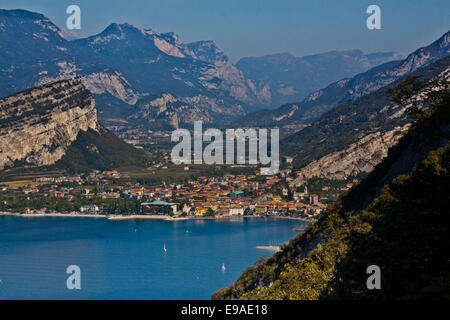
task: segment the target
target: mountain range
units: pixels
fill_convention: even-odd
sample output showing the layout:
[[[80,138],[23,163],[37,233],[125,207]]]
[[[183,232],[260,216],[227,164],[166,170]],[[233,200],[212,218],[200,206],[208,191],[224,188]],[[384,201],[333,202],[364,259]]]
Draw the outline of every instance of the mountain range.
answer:
[[[421,77],[434,77],[447,73],[450,48],[450,31],[428,46],[416,50],[404,59],[381,63],[387,60],[401,58],[395,53],[365,54],[358,50],[336,51],[300,58],[287,54],[242,59],[235,65],[211,40],[184,44],[175,33],[158,33],[150,29],[137,28],[129,24],[111,24],[103,32],[90,37],[66,41],[64,33],[45,16],[23,10],[0,10],[0,92],[2,96],[33,87],[69,79],[79,79],[87,91],[92,92],[99,118],[106,126],[118,123],[131,127],[142,126],[155,130],[177,128],[197,120],[216,125],[285,127],[298,124],[306,128],[281,140],[281,154],[293,156],[295,167],[300,168],[308,175],[344,179],[370,170],[385,157],[388,149],[396,144],[407,128],[408,122],[405,111],[392,103],[386,91],[409,74],[415,74]],[[275,99],[305,94],[309,89],[343,75],[351,75],[360,71],[365,71],[350,78],[343,78],[307,96],[302,102],[286,104],[274,110],[264,110],[248,113],[251,109],[261,105],[271,105]],[[4,160],[6,166],[15,160]]]
[[[310,94],[301,102],[285,104],[274,110],[262,110],[251,113],[235,122],[232,126],[284,126],[294,124],[309,124],[326,112],[338,105],[347,101],[352,100],[374,91],[406,75],[443,57],[447,56],[450,52],[450,32],[448,32],[430,45],[418,49],[402,60],[388,62],[370,69],[351,78],[344,78],[334,82],[325,87]]]
[[[60,80],[81,76],[85,85],[95,96],[100,119],[107,125],[117,122],[134,124],[137,117],[142,121],[143,114],[154,114],[154,112],[141,112],[141,106],[154,96],[171,95],[172,103],[169,114],[177,113],[179,123],[191,123],[192,119],[199,118],[208,123],[221,123],[234,120],[251,111],[293,99],[291,85],[295,81],[295,92],[303,96],[311,89],[330,81],[368,69],[378,63],[399,57],[394,53],[382,53],[367,55],[358,50],[334,52],[301,58],[293,58],[287,55],[279,55],[275,64],[260,78],[255,76],[253,60],[249,58],[243,59],[235,66],[223,51],[218,48],[213,41],[201,41],[185,44],[175,33],[158,33],[150,29],[138,28],[126,23],[120,24],[113,23],[99,34],[80,39],[77,35],[60,30],[51,20],[40,14],[22,10],[0,10],[0,97],[28,88]],[[295,61],[292,68],[283,74],[281,69]],[[277,79],[274,83],[266,83],[267,77]],[[148,118],[149,126],[155,125],[154,119]],[[162,122],[171,124],[170,118],[164,118]],[[187,107],[192,110],[189,115],[184,114]],[[166,113],[156,111],[162,119]],[[182,106],[180,115],[176,105]],[[160,104],[157,109],[165,109]],[[263,57],[255,60],[267,59]],[[294,76],[301,73],[301,77]]]

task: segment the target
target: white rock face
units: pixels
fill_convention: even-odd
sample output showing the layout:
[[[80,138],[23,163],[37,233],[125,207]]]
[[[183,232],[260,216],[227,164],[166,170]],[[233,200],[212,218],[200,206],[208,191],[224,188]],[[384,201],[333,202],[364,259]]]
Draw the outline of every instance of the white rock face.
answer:
[[[295,179],[295,183],[300,186],[305,181],[314,177],[337,180],[344,180],[352,176],[355,176],[363,172],[367,173],[373,170],[375,166],[383,160],[387,155],[389,148],[397,144],[401,137],[405,135],[410,125],[411,124],[407,124],[384,133],[378,132],[369,134],[363,137],[358,141],[350,145],[344,149],[327,155],[317,160],[310,163],[301,170],[301,175]]]
[[[51,77],[47,76],[48,72],[47,70],[43,70],[38,74],[43,76],[39,78],[39,80],[33,85],[35,86],[39,86],[63,80],[67,80],[72,79],[75,77],[76,73],[76,67],[72,62],[64,61],[59,61],[55,64],[59,69],[58,74],[55,76]]]
[[[244,74],[235,66],[233,64],[222,50],[217,47],[213,41],[198,41],[183,46],[182,48],[186,55],[198,60],[204,61],[211,64],[216,69],[216,77],[222,80],[220,87],[223,90],[239,101],[250,103],[260,102],[265,103],[267,102],[267,94],[262,90],[258,93],[253,82],[245,78]],[[268,99],[270,100],[270,95]]]
[[[89,91],[90,91],[94,94],[110,94],[116,98],[133,106],[141,96],[133,90],[127,80],[118,72],[113,73],[113,74],[105,72],[97,72],[84,75],[83,78],[83,83]],[[37,83],[34,84],[37,86],[53,83],[58,81],[76,78],[77,70],[76,66],[72,63],[64,61],[61,61],[56,64],[60,68],[57,76],[51,77],[47,76],[47,72],[45,69],[38,74],[42,76]]]
[[[163,52],[169,55],[177,57],[183,58],[185,57],[183,53],[174,45],[170,43],[163,39],[157,38],[155,36],[154,41],[155,45]]]
[[[140,96],[131,89],[126,79],[120,74],[110,74],[102,72],[98,73],[92,73],[88,75],[83,77],[83,82],[86,87],[90,91],[95,94],[101,94],[108,93],[117,98],[131,105],[135,104]]]
[[[136,105],[136,111],[128,118],[144,120],[149,124],[154,123],[165,123],[174,128],[178,128],[180,124],[192,124],[196,121],[202,121],[205,123],[212,123],[219,113],[222,117],[244,114],[243,106],[235,105],[231,107],[224,108],[223,103],[220,99],[208,97],[203,95],[199,95],[190,97],[178,97],[168,93],[162,93],[164,94],[147,96],[138,101]]]
[[[0,99],[0,170],[13,165],[15,161],[22,161],[34,165],[51,165],[63,157],[68,147],[77,137],[80,130],[86,131],[90,129],[97,130],[99,125],[93,96],[83,85],[80,78],[63,81],[48,85],[37,87]]]

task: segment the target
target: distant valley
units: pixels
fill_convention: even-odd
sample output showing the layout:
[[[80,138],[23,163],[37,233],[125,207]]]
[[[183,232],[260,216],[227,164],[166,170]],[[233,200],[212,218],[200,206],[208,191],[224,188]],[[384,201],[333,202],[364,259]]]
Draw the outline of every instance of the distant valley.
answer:
[[[359,50],[350,50],[346,51],[332,51],[320,54],[302,57],[296,57],[288,53],[275,54],[259,57],[254,57],[242,58],[237,62],[236,67],[242,71],[245,77],[254,83],[258,91],[265,92],[267,97],[267,105],[276,108],[288,102],[300,101],[307,97],[310,93],[322,88],[331,83],[344,78],[350,77],[368,70],[376,66],[390,61],[401,60],[402,56],[394,52],[366,54]]]

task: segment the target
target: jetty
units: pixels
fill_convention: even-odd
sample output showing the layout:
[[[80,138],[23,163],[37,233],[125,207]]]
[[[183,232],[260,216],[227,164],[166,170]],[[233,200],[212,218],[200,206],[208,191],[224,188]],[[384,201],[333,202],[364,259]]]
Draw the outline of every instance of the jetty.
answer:
[[[281,246],[256,246],[256,249],[265,250],[269,250],[275,252],[279,252],[281,250],[280,247]]]

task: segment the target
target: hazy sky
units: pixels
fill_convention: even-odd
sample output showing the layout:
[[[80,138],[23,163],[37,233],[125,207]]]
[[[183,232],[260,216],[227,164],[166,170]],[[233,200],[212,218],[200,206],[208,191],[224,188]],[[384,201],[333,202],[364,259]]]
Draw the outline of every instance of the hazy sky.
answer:
[[[450,29],[450,0],[393,0],[381,1],[349,0],[131,0],[113,0],[0,0],[0,8],[9,9],[20,8],[43,13],[61,28],[65,28],[67,5],[78,4],[82,12],[82,34],[91,35],[100,32],[112,22],[127,22],[136,26],[153,29],[157,32],[174,32],[180,36],[184,42],[200,40],[213,40],[235,61],[241,57],[262,55],[281,52],[289,52],[297,56],[301,56],[333,50],[360,49],[366,52],[391,51],[407,54],[419,47],[429,44]],[[366,25],[366,9],[371,3],[381,7],[381,30],[367,30]]]

